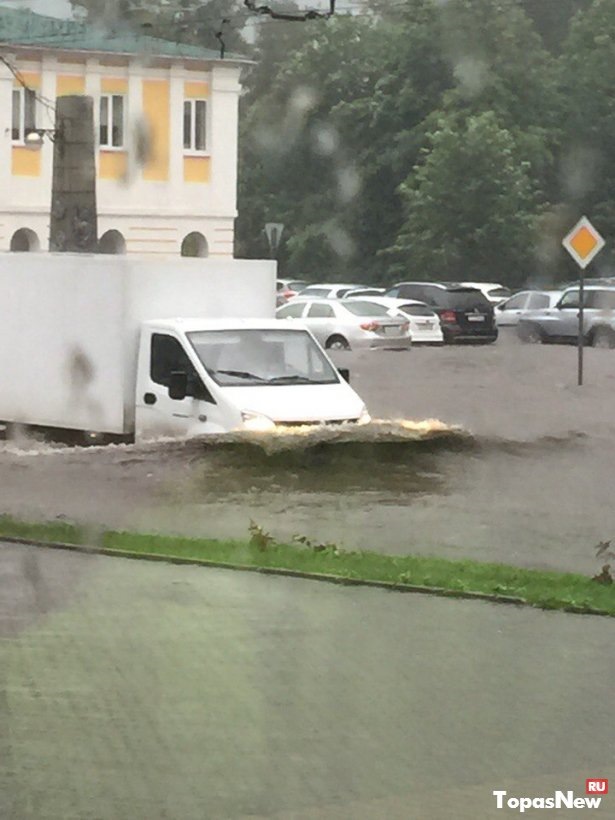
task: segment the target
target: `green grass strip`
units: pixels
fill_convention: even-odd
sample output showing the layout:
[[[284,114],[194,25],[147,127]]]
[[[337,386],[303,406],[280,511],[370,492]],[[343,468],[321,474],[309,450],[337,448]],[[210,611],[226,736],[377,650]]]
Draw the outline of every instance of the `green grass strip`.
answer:
[[[200,563],[269,572],[277,572],[353,584],[374,584],[402,590],[413,590],[460,597],[485,597],[503,602],[525,604],[544,609],[591,614],[615,616],[615,585],[604,585],[578,574],[538,570],[471,560],[451,560],[427,556],[407,555],[395,556],[367,551],[345,551],[331,545],[279,544],[258,536],[249,540],[221,540],[93,529],[62,521],[36,523],[20,521],[6,515],[0,515],[0,537],[60,545],[86,546],[110,554]]]

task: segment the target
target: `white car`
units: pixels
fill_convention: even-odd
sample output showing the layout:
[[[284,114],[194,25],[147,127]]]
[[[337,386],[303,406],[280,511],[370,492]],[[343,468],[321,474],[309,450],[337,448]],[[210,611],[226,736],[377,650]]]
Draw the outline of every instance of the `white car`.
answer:
[[[410,321],[410,332],[413,344],[423,344],[442,345],[444,340],[439,315],[430,307],[422,302],[414,300],[389,297],[379,297],[373,296],[363,300],[385,306],[388,310],[390,316],[404,315]],[[343,301],[353,300],[357,298],[352,291]]]
[[[517,326],[520,319],[529,315],[531,311],[548,309],[555,306],[562,294],[559,290],[527,290],[517,293],[494,308],[497,327],[512,326]]]
[[[387,307],[362,299],[337,300],[331,299],[309,299],[297,298],[276,311],[276,319],[297,319],[309,330],[320,344],[327,349],[339,350],[365,348],[383,348],[406,349],[411,346],[412,338],[409,331],[410,325],[409,319],[401,314],[397,316],[391,316]]]
[[[346,295],[349,291],[357,289],[361,285],[353,284],[330,284],[324,283],[320,284],[309,285],[298,294],[302,299],[309,298],[315,298],[338,299]]]
[[[497,283],[477,282],[468,282],[464,281],[459,283],[463,286],[468,287],[472,287],[480,290],[493,305],[497,305],[512,295],[512,290]]]
[[[342,298],[355,297],[363,297],[382,296],[386,293],[386,288],[372,287],[360,287],[351,290],[346,293]]]

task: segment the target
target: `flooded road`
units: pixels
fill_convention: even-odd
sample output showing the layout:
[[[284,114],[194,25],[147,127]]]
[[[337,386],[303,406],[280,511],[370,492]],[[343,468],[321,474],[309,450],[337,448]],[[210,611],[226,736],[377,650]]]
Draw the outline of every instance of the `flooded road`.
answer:
[[[329,442],[330,430],[311,439],[296,435],[297,445],[265,447],[257,443],[215,445],[198,441],[75,450],[28,443],[0,444],[1,510],[25,517],[47,519],[59,516],[86,523],[220,537],[244,537],[251,518],[283,540],[296,534],[336,542],[347,548],[364,548],[396,553],[417,552],[594,572],[593,545],[615,536],[615,506],[611,503],[615,469],[615,351],[586,350],[586,386],[576,387],[576,350],[571,347],[526,346],[507,334],[494,346],[418,349],[407,352],[372,351],[335,354],[338,365],[350,367],[352,383],[377,419],[437,419],[448,425],[460,425],[469,435],[408,435],[407,440],[391,440],[389,427],[359,433],[360,442]]]

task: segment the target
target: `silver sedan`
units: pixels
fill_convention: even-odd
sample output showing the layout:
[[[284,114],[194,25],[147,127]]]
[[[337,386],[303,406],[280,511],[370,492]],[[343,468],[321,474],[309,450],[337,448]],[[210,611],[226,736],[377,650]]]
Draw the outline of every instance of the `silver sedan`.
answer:
[[[305,300],[299,298],[276,310],[276,317],[280,319],[297,319],[308,328],[323,347],[330,349],[386,348],[405,349],[410,348],[412,340],[409,330],[409,321],[401,317],[390,317],[386,306],[358,299],[343,301],[331,299]]]
[[[562,294],[561,290],[527,290],[519,292],[497,305],[494,310],[497,327],[516,326],[522,318],[526,317],[532,311],[553,308],[558,301]]]

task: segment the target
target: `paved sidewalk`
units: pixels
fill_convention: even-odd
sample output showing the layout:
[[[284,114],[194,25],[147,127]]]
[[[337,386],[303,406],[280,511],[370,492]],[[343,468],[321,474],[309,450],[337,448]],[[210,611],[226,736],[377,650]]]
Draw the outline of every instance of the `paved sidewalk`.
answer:
[[[275,820],[354,820],[485,818],[506,816],[495,809],[493,789],[507,789],[511,795],[548,794],[559,788],[582,792],[585,777],[615,777],[612,621],[330,585],[227,571],[165,565],[0,545],[0,817],[4,820],[216,820],[227,818],[271,818]],[[599,812],[583,812],[583,817],[613,815],[614,795]]]

